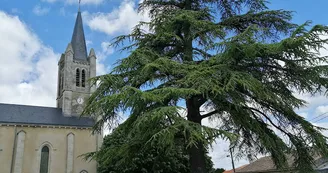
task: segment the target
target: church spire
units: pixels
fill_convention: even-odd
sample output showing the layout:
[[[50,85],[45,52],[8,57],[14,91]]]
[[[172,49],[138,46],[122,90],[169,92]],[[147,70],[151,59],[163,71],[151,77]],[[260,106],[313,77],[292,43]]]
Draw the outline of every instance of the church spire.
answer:
[[[83,27],[82,17],[81,14],[80,9],[79,9],[76,20],[73,34],[72,38],[71,43],[73,49],[74,55],[74,59],[81,60],[87,60],[87,51],[85,39]]]

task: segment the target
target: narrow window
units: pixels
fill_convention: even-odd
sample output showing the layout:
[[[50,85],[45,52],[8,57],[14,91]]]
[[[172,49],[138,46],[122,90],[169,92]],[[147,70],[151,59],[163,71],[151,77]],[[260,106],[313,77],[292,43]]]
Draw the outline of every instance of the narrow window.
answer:
[[[76,86],[80,86],[80,70],[78,69],[76,69]]]
[[[58,85],[58,96],[62,95],[61,94],[61,89],[62,91],[61,85],[61,81],[62,79],[60,75]]]
[[[61,92],[62,92],[63,86],[63,76],[61,76],[60,91]]]
[[[40,173],[48,173],[49,156],[49,148],[46,146],[44,146],[41,151],[41,156],[40,169]]]
[[[82,73],[82,87],[85,87],[85,70],[83,68]]]

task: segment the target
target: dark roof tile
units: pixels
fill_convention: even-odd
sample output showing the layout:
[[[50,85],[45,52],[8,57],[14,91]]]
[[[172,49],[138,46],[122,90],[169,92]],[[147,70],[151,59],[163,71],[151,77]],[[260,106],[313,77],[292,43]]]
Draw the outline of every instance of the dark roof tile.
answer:
[[[9,124],[22,124],[45,125],[54,125],[63,126],[86,127],[92,127],[94,124],[94,120],[89,117],[68,116],[64,116],[60,108],[43,107],[35,106],[20,105],[10,104],[0,104],[0,123]]]

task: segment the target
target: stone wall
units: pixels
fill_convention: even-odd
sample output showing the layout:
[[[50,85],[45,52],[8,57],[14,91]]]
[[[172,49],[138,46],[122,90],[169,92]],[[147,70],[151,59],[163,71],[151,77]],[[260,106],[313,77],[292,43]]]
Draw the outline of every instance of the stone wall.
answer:
[[[83,170],[85,170],[89,173],[96,173],[96,162],[92,161],[90,162],[86,162],[79,156],[86,153],[96,151],[98,136],[91,134],[91,129],[81,129],[60,127],[22,127],[6,126],[2,125],[0,128],[0,167],[1,173],[10,173],[11,169],[15,170],[15,172],[22,170],[23,173],[35,173],[39,172],[40,166],[40,160],[41,150],[43,146],[47,145],[50,149],[49,164],[49,173],[63,173],[68,171],[71,173],[78,173]],[[16,139],[16,146],[15,143],[15,133],[18,133],[23,131],[24,135]],[[13,160],[13,168],[10,167]],[[21,142],[24,138],[24,143]]]

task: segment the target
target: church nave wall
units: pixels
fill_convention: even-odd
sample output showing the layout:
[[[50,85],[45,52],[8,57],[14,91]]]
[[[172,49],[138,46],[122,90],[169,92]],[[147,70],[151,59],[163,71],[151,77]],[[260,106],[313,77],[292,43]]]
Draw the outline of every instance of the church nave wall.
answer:
[[[18,157],[13,159],[17,162],[13,166],[16,173],[33,173],[37,173],[40,171],[41,155],[41,151],[44,146],[49,147],[49,173],[80,173],[80,171],[85,170],[89,173],[96,173],[96,162],[87,163],[79,156],[88,152],[95,151],[97,146],[96,136],[92,135],[90,130],[86,129],[65,128],[39,127],[24,127],[4,126],[0,126],[0,173],[10,173],[12,160],[14,155]],[[13,154],[15,129],[18,132],[24,132],[24,143],[19,144],[19,140],[17,137],[15,151]],[[21,167],[21,172],[19,167]]]
[[[14,127],[0,126],[0,168],[1,172],[8,173],[10,173],[11,169],[11,164],[13,157],[13,151],[14,141],[15,131]]]

